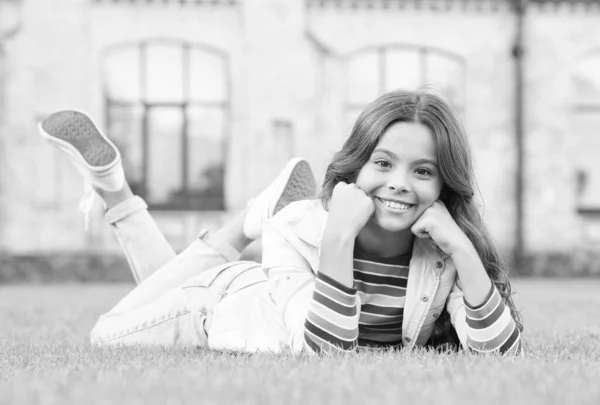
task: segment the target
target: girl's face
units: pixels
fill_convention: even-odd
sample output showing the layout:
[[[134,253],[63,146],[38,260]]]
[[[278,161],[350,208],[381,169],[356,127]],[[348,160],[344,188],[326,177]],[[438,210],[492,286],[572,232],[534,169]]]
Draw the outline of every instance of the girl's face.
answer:
[[[430,129],[422,124],[406,122],[399,122],[391,125],[384,133],[369,159],[360,171],[356,180],[356,185],[368,194],[374,200],[375,208],[374,215],[366,226],[377,226],[389,232],[397,232],[409,229],[423,213],[426,209],[432,205],[439,197],[443,184],[438,167],[436,146],[434,136]]]

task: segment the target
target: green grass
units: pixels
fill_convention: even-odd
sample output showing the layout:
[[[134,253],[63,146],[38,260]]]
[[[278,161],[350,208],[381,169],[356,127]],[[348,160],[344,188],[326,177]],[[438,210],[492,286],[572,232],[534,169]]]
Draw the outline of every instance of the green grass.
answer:
[[[6,286],[0,289],[0,404],[174,404],[185,403],[218,404],[367,404],[374,403],[397,404],[600,404],[600,280],[561,280],[519,280],[513,284],[518,293],[515,300],[524,317],[527,354],[522,358],[477,357],[465,354],[439,354],[421,351],[405,352],[362,352],[335,358],[292,357],[287,355],[239,355],[198,350],[144,350],[136,348],[102,349],[89,347],[87,336],[95,320],[132,287],[130,285]]]

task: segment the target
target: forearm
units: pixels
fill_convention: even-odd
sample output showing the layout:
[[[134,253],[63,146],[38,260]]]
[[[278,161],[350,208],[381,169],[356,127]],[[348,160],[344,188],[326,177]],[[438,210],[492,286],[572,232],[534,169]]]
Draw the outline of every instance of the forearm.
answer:
[[[491,286],[491,281],[478,254],[473,246],[469,246],[456,252],[451,255],[453,261],[456,267],[464,295],[465,300],[472,306],[478,306],[483,304],[489,293]]]
[[[356,289],[346,287],[320,272],[317,277],[312,301],[309,308],[305,324],[305,342],[314,353],[336,353],[354,350],[357,346],[358,332],[358,320],[360,316],[358,309],[359,298]]]
[[[321,248],[320,265],[319,272],[329,277],[347,287],[352,288],[354,284],[353,271],[353,256],[355,236],[338,231],[334,229],[330,229],[326,228],[323,237]]]
[[[492,286],[488,296],[483,304],[477,307],[472,307],[465,303],[467,331],[467,336],[466,345],[472,352],[485,354],[498,352],[504,355],[517,355],[522,354],[522,347],[520,335],[520,331],[511,315],[509,307],[504,302],[497,288]]]
[[[520,354],[522,351],[520,339],[520,332],[510,314],[510,310],[505,304],[499,292],[490,279],[476,251],[472,248],[452,255],[452,259],[456,267],[461,286],[466,318],[466,346],[471,350],[478,353],[489,353],[498,351],[502,354]],[[454,323],[463,321],[455,318]]]

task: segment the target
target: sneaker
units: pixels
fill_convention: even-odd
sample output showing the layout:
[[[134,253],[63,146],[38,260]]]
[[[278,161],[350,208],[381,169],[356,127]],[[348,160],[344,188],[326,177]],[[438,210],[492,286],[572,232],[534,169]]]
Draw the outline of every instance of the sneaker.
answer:
[[[85,193],[79,205],[80,210],[84,213],[84,228],[88,230],[89,214],[94,201],[95,193],[92,186],[108,191],[118,191],[124,186],[125,178],[119,150],[96,126],[89,116],[81,112],[68,110],[54,113],[39,123],[38,128],[41,136],[53,146],[67,154],[77,170],[81,173],[84,179]]]
[[[60,111],[49,116],[39,123],[39,131],[42,137],[49,141],[51,145],[67,153],[71,160],[87,182],[96,187],[108,191],[119,191],[123,186],[125,181],[120,152],[112,142],[98,129],[89,116],[84,113],[76,111]]]
[[[256,239],[262,235],[262,229],[263,221],[273,216],[283,208],[292,202],[310,198],[315,196],[316,192],[316,184],[314,176],[308,162],[303,158],[294,158],[288,162],[282,171],[274,181],[260,194],[249,202],[248,208],[243,227],[243,231],[245,236],[250,239]]]

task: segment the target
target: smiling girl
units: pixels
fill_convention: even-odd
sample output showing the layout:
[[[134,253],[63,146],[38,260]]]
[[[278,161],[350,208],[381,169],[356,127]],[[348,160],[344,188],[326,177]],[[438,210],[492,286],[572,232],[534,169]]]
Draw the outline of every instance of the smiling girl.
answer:
[[[263,264],[269,275],[271,298],[283,316],[286,325],[296,338],[292,346],[298,349],[304,344],[316,352],[350,350],[357,346],[386,346],[457,345],[476,352],[520,353],[522,327],[512,301],[507,268],[500,258],[486,230],[474,201],[474,180],[470,150],[464,131],[446,103],[438,96],[425,92],[395,91],[382,96],[367,107],[358,119],[349,138],[327,168],[321,201],[304,201],[290,205],[265,225]]]
[[[215,233],[205,231],[184,251],[176,256],[150,217],[145,202],[132,194],[123,175],[119,151],[82,112],[59,112],[40,123],[41,134],[54,145],[66,151],[105,202],[107,220],[114,229],[139,285],[98,321],[92,333],[93,344],[129,344],[195,346],[224,350],[277,352],[284,349],[312,353],[349,351],[359,347],[397,347],[434,346],[453,347],[481,353],[521,354],[521,325],[513,304],[507,270],[490,239],[474,201],[474,180],[469,146],[463,129],[442,98],[427,92],[394,91],[383,96],[368,106],[358,119],[348,140],[327,168],[321,199],[306,199],[314,196],[314,182],[306,161],[298,158],[290,162],[276,180],[241,213]],[[238,261],[241,249],[262,234],[263,264]],[[101,157],[92,162],[88,156]]]

